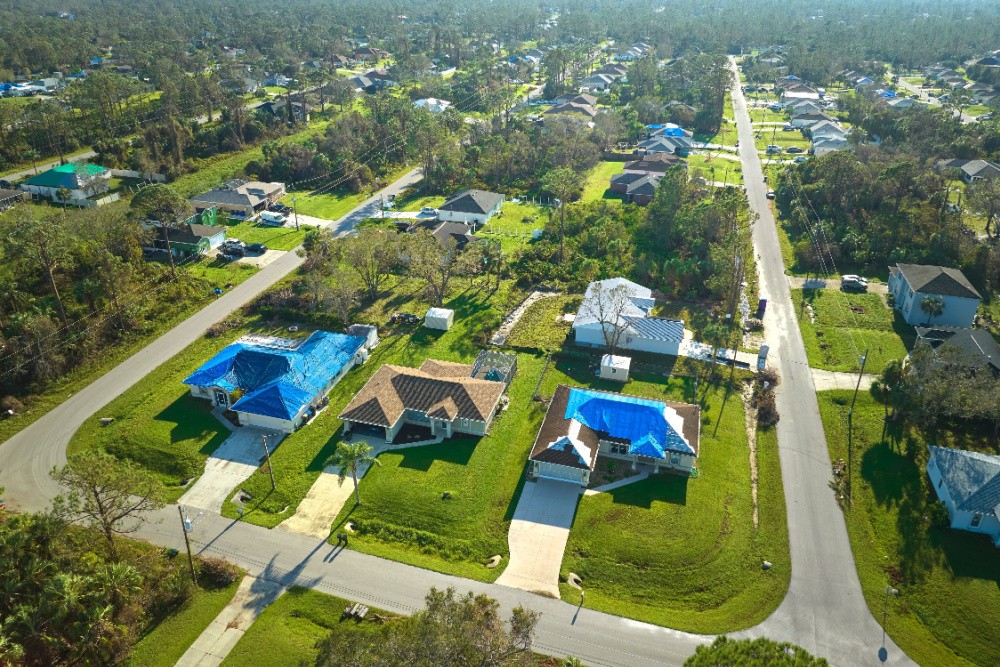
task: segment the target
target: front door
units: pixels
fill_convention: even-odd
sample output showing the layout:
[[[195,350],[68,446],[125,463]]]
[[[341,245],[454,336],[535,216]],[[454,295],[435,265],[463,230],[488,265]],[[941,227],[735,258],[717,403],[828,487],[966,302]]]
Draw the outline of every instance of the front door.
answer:
[[[229,397],[227,392],[220,390],[215,390],[215,401],[218,406],[225,408],[229,408]]]

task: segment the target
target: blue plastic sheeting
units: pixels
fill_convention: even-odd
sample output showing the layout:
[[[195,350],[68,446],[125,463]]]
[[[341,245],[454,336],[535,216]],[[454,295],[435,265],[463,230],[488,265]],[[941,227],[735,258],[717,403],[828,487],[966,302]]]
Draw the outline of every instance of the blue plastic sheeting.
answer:
[[[666,403],[636,397],[574,388],[570,391],[564,418],[576,420],[595,431],[606,433],[612,438],[630,442],[630,454],[665,460],[667,451],[695,455],[694,450],[669,423],[664,415],[667,409]]]
[[[188,385],[219,388],[229,392],[240,389],[245,395],[231,407],[237,411],[284,419],[292,419],[323,390],[348,365],[366,341],[361,337],[317,331],[294,350],[240,342],[230,344],[183,381]]]

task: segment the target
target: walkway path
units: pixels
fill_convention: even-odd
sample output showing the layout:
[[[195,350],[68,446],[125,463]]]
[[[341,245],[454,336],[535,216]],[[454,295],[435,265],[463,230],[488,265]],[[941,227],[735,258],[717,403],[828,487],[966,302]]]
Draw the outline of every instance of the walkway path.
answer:
[[[240,584],[234,597],[188,649],[178,661],[175,667],[215,667],[223,661],[264,609],[284,593],[286,589],[279,584],[247,575]]]
[[[777,611],[760,625],[742,634],[791,641],[839,665],[878,665],[883,631],[871,614],[863,597],[844,518],[829,486],[832,469],[816,395],[782,259],[775,220],[767,198],[760,158],[753,143],[753,131],[737,78],[732,93],[748,199],[752,210],[759,216],[752,231],[762,292],[770,297],[764,321],[766,337],[771,346],[770,363],[776,366],[782,377],[775,397],[782,419],[776,426],[788,518],[792,573],[789,592]],[[890,638],[886,644],[888,664],[912,664]],[[731,58],[730,64],[736,75],[736,64]]]
[[[507,338],[529,307],[539,300],[548,297],[560,296],[559,292],[544,290],[535,290],[530,293],[519,306],[506,317],[494,335],[489,342],[492,345],[502,346]]]
[[[617,489],[646,479],[650,473],[648,467],[644,467],[639,473],[616,481],[601,485],[593,488],[589,488],[584,491],[584,496],[590,496],[612,491]]]
[[[837,372],[813,368],[811,371],[816,391],[820,391],[844,389],[854,390],[857,385],[860,391],[868,391],[878,376],[870,374],[865,374],[861,376],[860,386],[858,382],[859,375],[855,373]]]
[[[579,485],[574,483],[541,479],[525,483],[513,516],[508,536],[510,559],[506,568],[497,580],[496,584],[559,598],[559,573],[565,549],[581,493]]]

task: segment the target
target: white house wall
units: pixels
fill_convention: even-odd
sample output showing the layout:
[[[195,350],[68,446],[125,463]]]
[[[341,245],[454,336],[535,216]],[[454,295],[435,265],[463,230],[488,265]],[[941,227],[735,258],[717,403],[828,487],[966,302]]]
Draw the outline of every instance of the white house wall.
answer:
[[[286,433],[290,433],[294,431],[296,426],[296,422],[273,417],[241,412],[237,412],[241,426],[246,426],[259,428],[265,430],[281,431]]]

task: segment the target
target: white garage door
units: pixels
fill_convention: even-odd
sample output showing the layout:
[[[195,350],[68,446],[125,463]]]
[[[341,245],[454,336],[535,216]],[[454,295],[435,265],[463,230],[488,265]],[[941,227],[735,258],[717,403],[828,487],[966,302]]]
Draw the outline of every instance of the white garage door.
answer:
[[[584,471],[580,469],[560,465],[547,462],[541,462],[539,469],[539,476],[543,478],[574,483],[580,485]]]

